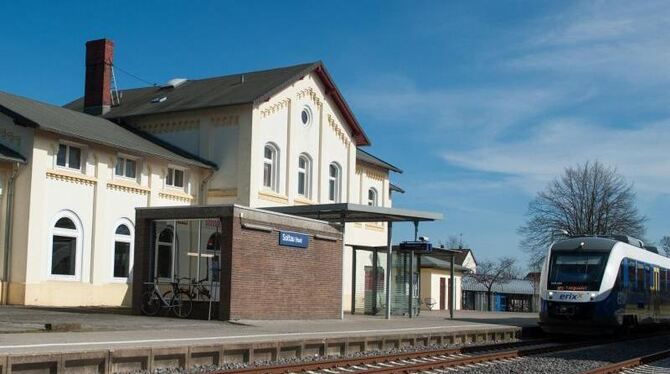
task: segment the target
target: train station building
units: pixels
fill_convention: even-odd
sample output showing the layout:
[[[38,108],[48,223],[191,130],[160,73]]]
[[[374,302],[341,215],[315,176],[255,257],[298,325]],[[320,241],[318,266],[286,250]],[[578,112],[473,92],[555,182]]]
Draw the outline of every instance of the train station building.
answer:
[[[393,209],[393,195],[405,192],[391,182],[393,174],[402,172],[398,167],[371,154],[365,149],[371,142],[322,62],[196,80],[174,79],[163,85],[117,91],[113,77],[114,42],[104,39],[86,43],[85,94],[62,108],[0,91],[0,175],[2,190],[0,221],[2,302],[12,304],[52,306],[130,306],[143,285],[152,279],[205,279],[211,288],[217,318],[336,318],[370,302],[370,296],[357,300],[357,286],[365,292],[379,292],[377,277],[385,278],[386,291],[393,275],[383,251],[390,248],[392,222],[418,223],[442,218],[440,214]],[[409,290],[419,290],[418,271],[410,270],[404,278]],[[283,233],[294,241],[309,241],[307,248],[281,241]],[[392,311],[390,297],[385,295],[379,310]]]

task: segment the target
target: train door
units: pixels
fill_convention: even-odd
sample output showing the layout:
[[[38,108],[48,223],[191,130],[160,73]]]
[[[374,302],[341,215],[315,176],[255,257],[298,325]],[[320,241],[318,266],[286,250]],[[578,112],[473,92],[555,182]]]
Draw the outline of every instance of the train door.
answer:
[[[651,294],[653,306],[653,316],[656,320],[659,317],[660,313],[660,272],[658,267],[653,267],[653,285]]]

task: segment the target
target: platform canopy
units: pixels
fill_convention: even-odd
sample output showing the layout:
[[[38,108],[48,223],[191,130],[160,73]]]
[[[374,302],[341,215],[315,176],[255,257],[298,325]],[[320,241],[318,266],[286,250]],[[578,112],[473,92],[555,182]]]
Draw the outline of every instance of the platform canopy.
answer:
[[[384,207],[347,203],[333,203],[331,204],[323,204],[275,207],[268,207],[262,209],[293,215],[311,218],[325,221],[333,223],[350,222],[417,222],[433,221],[442,219],[443,215],[439,213]]]

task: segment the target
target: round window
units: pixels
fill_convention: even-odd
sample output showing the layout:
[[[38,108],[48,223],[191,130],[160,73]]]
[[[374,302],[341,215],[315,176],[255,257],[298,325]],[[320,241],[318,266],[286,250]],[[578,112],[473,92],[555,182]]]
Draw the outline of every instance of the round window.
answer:
[[[302,111],[301,114],[301,120],[303,124],[303,125],[308,126],[311,124],[312,118],[312,114],[311,109],[307,106],[305,106]]]

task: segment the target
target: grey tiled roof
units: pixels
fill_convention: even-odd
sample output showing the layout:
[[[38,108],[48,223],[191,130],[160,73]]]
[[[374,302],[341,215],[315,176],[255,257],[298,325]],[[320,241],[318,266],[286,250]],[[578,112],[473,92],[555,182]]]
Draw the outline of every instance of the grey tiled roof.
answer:
[[[161,158],[189,165],[211,168],[216,168],[216,164],[200,158],[174,146],[163,143],[147,134],[131,131],[109,120],[7,93],[0,91],[0,111],[12,118],[19,125],[37,128],[46,131],[127,151]]]
[[[318,63],[314,62],[276,69],[195,80],[189,80],[175,88],[145,87],[121,91],[121,104],[113,107],[104,117],[109,118],[114,118],[215,107],[250,103],[290,80],[304,75]],[[83,111],[83,97],[65,105],[65,107],[79,111]],[[164,102],[152,103],[153,98],[167,97]]]
[[[356,159],[380,167],[387,170],[393,171],[398,173],[402,173],[402,170],[395,166],[357,147]]]
[[[533,284],[530,280],[522,279],[511,279],[513,280],[502,281],[493,285],[492,291],[496,293],[513,294],[521,294],[530,295],[534,294]],[[462,290],[468,291],[487,292],[486,288],[471,277],[465,276],[462,280]]]
[[[369,145],[369,140],[333,81],[321,61],[267,70],[241,73],[211,78],[189,80],[174,88],[167,88],[155,86],[124,90],[120,91],[120,104],[112,107],[110,111],[103,116],[107,118],[123,118],[153,114],[174,112],[252,103],[258,100],[265,100],[295,81],[314,71],[320,78],[324,84],[326,90],[345,118],[352,130],[357,145]],[[82,97],[63,106],[80,112],[84,111],[84,98]]]

